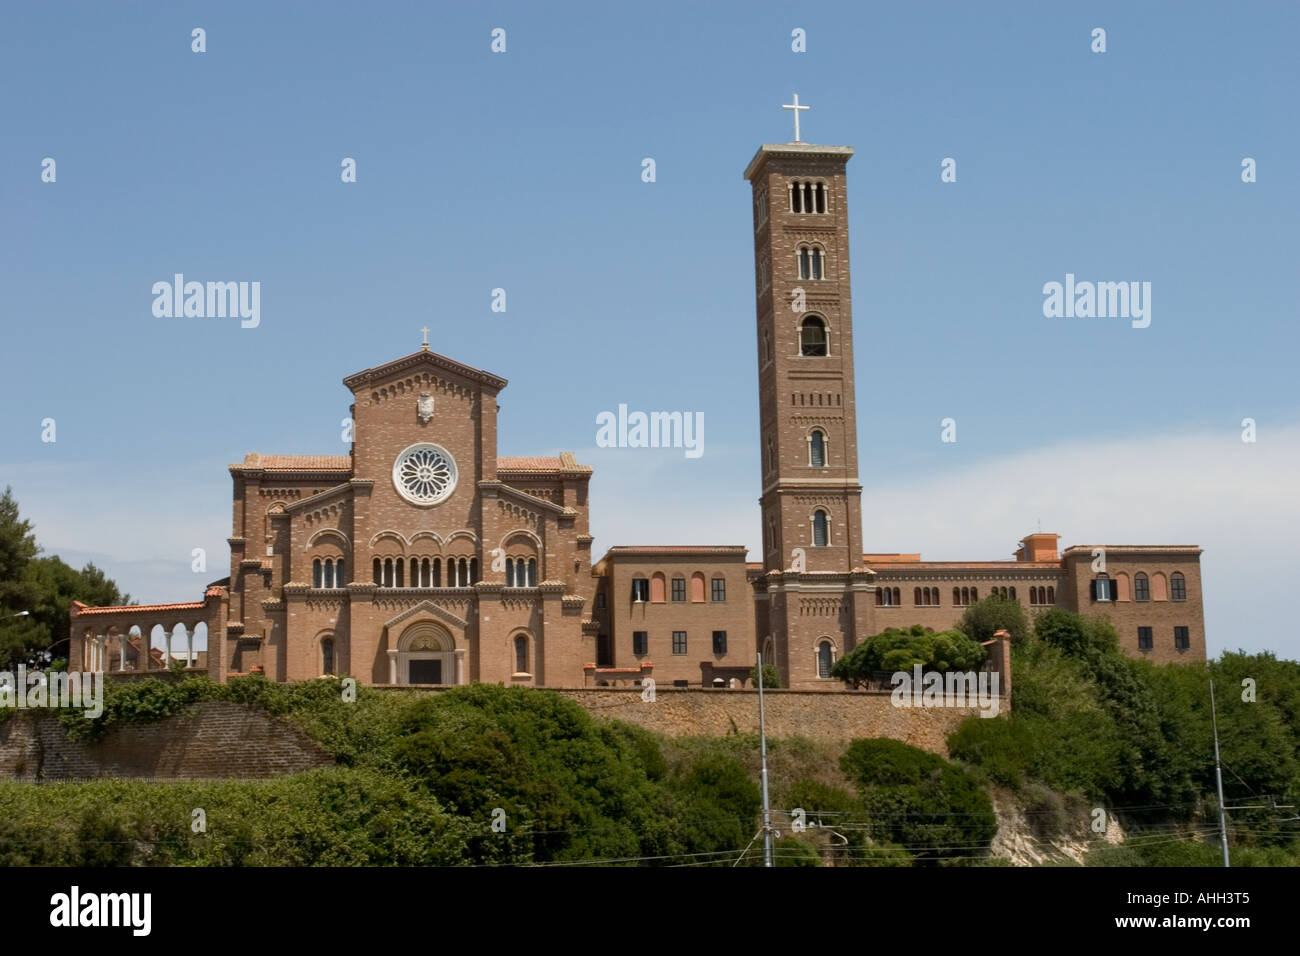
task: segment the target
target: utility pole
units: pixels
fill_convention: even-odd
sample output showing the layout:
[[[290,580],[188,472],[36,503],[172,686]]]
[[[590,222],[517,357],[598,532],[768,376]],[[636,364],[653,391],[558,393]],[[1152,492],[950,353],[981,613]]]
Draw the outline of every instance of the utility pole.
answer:
[[[1223,789],[1221,766],[1217,728],[1217,718],[1212,678],[1209,683],[1212,709],[1212,725],[1213,729],[1216,781],[1219,808],[1218,810],[1221,840],[1223,864],[1225,868],[1230,867],[1229,852],[1226,825],[1226,813]]]
[[[764,867],[774,867],[773,857],[774,849],[771,824],[766,753],[765,722],[763,694],[764,679],[762,653],[758,652],[757,657],[758,694],[760,715],[760,739],[762,807],[763,819],[764,854]]]

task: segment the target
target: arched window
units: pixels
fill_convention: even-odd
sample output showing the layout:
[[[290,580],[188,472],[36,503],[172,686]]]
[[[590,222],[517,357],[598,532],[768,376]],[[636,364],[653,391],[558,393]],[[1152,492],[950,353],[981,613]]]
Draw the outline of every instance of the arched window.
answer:
[[[324,588],[333,588],[336,586],[335,579],[335,562],[331,559],[326,559],[324,563]]]
[[[395,570],[395,582],[393,586],[400,588],[404,586],[404,561],[399,558],[394,562]]]
[[[1055,598],[1054,587],[1050,586],[1047,588],[1048,595],[1047,604],[1055,604]]]
[[[344,559],[340,558],[335,561],[335,586],[341,588],[346,585],[345,566]]]
[[[479,574],[478,570],[479,564],[477,557],[469,559],[469,584],[473,585],[479,582]]]
[[[442,576],[441,578],[442,564],[440,558],[434,558],[432,564],[432,581],[434,587],[442,587]]]
[[[322,674],[326,675],[330,675],[334,673],[334,643],[332,638],[327,637],[321,640],[322,666]]]
[[[810,316],[803,320],[800,330],[800,350],[802,356],[826,356],[828,352],[826,327],[824,322],[820,317]]]
[[[427,557],[421,560],[421,581],[422,587],[432,587],[431,562]]]
[[[825,183],[795,180],[790,183],[791,212],[799,214],[824,214],[827,208]]]
[[[515,669],[517,673],[528,673],[528,643],[526,635],[519,635],[514,638],[515,662]]]
[[[821,430],[817,429],[812,432],[810,438],[810,465],[813,467],[824,467],[826,463],[826,448],[825,435]]]
[[[393,560],[390,558],[384,560],[383,573],[385,587],[394,587],[394,575]]]
[[[382,585],[382,564],[380,559],[377,557],[373,559],[373,583],[377,586]]]
[[[824,547],[828,545],[828,518],[824,511],[819,510],[814,513],[813,520],[813,545],[816,547]]]
[[[1016,588],[1013,585],[1009,590],[1009,595],[1010,599],[1014,601],[1017,600]]]
[[[798,272],[800,280],[821,280],[824,275],[824,255],[821,248],[807,244],[799,246],[798,252]]]
[[[527,587],[536,587],[537,561],[535,559],[529,558],[527,568]]]
[[[1091,596],[1094,601],[1103,602],[1113,601],[1114,597],[1115,586],[1104,572],[1091,582]]]
[[[1134,600],[1138,602],[1146,602],[1150,600],[1150,586],[1148,576],[1142,572],[1137,572],[1134,577],[1133,581],[1134,589]]]
[[[1176,601],[1186,601],[1187,597],[1186,584],[1184,575],[1180,572],[1173,572],[1170,579],[1170,592],[1171,600]]]
[[[818,677],[824,679],[829,679],[831,676],[831,669],[833,661],[833,648],[830,641],[824,641],[819,644],[817,657],[818,661]]]
[[[322,560],[318,558],[313,561],[313,588],[319,588],[323,587]]]
[[[507,558],[505,562],[506,583],[506,587],[516,587],[515,564],[515,559],[511,558]]]
[[[914,606],[922,606],[922,600],[921,589],[917,586],[914,590]]]

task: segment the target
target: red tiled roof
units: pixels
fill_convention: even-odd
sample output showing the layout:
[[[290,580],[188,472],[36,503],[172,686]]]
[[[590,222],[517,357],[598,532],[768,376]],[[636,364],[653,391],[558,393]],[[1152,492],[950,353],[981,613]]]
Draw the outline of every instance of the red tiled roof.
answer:
[[[877,570],[913,569],[922,570],[931,568],[938,569],[992,569],[1005,570],[1028,569],[1061,569],[1060,563],[1055,561],[1041,562],[1025,562],[1013,560],[1009,561],[964,561],[960,562],[926,561],[890,563],[881,563],[876,565]]]
[[[263,455],[256,453],[248,453],[243,463],[232,465],[231,468],[242,469],[290,470],[301,471],[339,471],[350,472],[352,468],[352,459],[350,455]]]
[[[680,553],[685,554],[716,553],[725,554],[746,553],[748,549],[742,545],[735,546],[616,546],[609,549],[609,554],[642,553]]]
[[[501,456],[497,459],[498,471],[515,472],[556,472],[574,475],[590,475],[593,471],[592,467],[579,464],[572,451],[565,451],[556,456],[523,456],[519,457]]]
[[[560,457],[531,456],[513,457],[499,456],[497,460],[498,470],[560,470],[565,467]]]
[[[204,602],[192,602],[146,605],[111,606],[93,607],[85,605],[80,602],[73,602],[77,608],[76,612],[77,616],[84,615],[124,613],[150,613],[164,611],[189,610],[198,610],[204,607]]]

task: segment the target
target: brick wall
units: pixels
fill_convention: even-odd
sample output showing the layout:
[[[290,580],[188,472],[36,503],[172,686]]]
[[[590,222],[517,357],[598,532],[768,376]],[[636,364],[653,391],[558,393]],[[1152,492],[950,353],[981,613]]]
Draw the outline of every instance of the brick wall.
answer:
[[[69,739],[55,714],[19,712],[0,725],[0,778],[49,781],[110,777],[127,777],[162,780],[272,777],[334,764],[334,758],[310,737],[290,723],[231,702],[201,702],[183,713],[152,723],[118,725],[103,740],[87,744]]]
[[[856,738],[889,737],[947,757],[946,737],[966,718],[979,712],[977,708],[894,708],[890,693],[780,690],[764,691],[765,724],[769,737],[799,736],[842,742]],[[576,701],[596,717],[623,720],[669,736],[724,736],[730,733],[757,733],[759,724],[757,691],[680,689],[658,687],[654,702],[643,701],[639,689],[560,689],[555,692]],[[1009,702],[1002,701],[1000,713],[1009,709]]]

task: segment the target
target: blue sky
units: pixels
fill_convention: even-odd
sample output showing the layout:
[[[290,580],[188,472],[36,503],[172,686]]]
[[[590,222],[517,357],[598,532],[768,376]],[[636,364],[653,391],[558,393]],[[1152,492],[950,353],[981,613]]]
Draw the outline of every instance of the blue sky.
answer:
[[[741,173],[759,144],[793,138],[785,103],[800,93],[804,141],[855,147],[848,169],[860,444],[867,551],[917,551],[932,559],[1003,559],[1038,522],[1071,543],[1202,544],[1210,651],[1239,646],[1300,656],[1300,637],[1278,630],[1271,594],[1289,594],[1300,450],[1296,392],[1297,59],[1292,46],[1300,15],[1295,4],[749,4],[7,4],[0,8],[0,273],[5,373],[0,379],[0,484],[11,484],[47,552],[99,563],[139,600],[185,600],[226,571],[230,464],[248,452],[343,453],[344,376],[416,349],[425,324],[433,349],[508,378],[499,425],[502,454],[545,454],[568,448],[596,467],[592,511],[597,553],[620,543],[758,543],[759,461],[750,197]],[[1041,286],[1070,272],[1082,279],[1152,282],[1152,326],[1136,330],[1120,319],[1045,319]],[[236,319],[155,319],[151,286],[179,271],[191,279],[260,281],[261,326],[243,330]],[[595,415],[618,407],[704,412],[706,453],[595,448]],[[207,548],[209,572],[191,573],[191,548]],[[958,442],[939,442],[942,418],[957,419]],[[358,182],[340,182],[342,158],[357,159]],[[944,157],[957,159],[957,183],[939,182]],[[1256,444],[1239,440],[1244,416],[1259,423]],[[1107,30],[1107,53],[1090,52],[1092,28]],[[1258,182],[1241,182],[1242,158],[1257,160]],[[191,52],[192,28],[207,30],[207,53]],[[506,289],[507,312],[491,312],[491,289]],[[791,52],[792,29],[807,31],[807,53]],[[40,182],[44,157],[56,159],[57,182]],[[40,441],[45,417],[57,420],[57,443]],[[506,53],[489,51],[495,27],[506,30]],[[657,181],[641,181],[642,158],[656,160]]]

